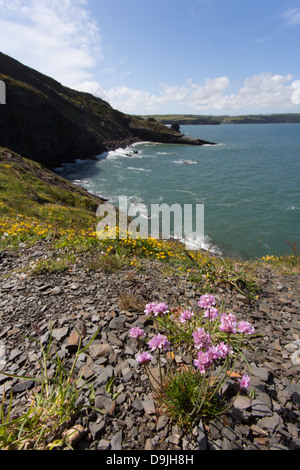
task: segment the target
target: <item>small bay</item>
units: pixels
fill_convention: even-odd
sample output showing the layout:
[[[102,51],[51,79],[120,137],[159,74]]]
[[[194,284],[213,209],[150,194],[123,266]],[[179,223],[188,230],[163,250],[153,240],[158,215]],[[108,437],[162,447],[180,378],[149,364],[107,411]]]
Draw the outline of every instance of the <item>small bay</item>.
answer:
[[[181,126],[181,132],[194,137],[217,143],[215,146],[198,146],[150,143],[150,142],[139,143],[127,149],[119,149],[99,156],[97,160],[83,160],[70,164],[66,164],[56,170],[63,176],[82,186],[91,192],[103,196],[117,206],[119,196],[127,196],[129,202],[144,207],[150,208],[151,204],[204,204],[205,216],[205,240],[201,241],[201,248],[210,248],[226,256],[237,256],[245,259],[261,257],[267,255],[278,255],[292,252],[287,242],[300,244],[300,124],[225,124],[223,125]]]

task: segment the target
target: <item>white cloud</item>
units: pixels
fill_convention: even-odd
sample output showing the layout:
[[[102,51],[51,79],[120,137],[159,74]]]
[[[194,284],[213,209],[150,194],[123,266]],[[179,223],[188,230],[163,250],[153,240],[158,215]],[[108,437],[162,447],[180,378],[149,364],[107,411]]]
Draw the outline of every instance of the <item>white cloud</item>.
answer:
[[[188,98],[188,104],[194,109],[204,110],[209,108],[212,106],[218,106],[218,103],[222,100],[222,96],[226,89],[229,87],[230,83],[229,79],[226,77],[220,77],[215,79],[206,79],[204,85],[197,85],[190,82],[190,92]]]
[[[292,93],[292,97],[291,99],[293,104],[298,105],[300,104],[300,80],[298,80],[292,83],[291,87],[293,91]]]
[[[88,10],[88,0],[0,0],[1,51],[73,88],[89,92],[108,101],[115,109],[132,114],[146,114],[170,112],[218,114],[242,113],[266,111],[277,112],[281,110],[296,110],[300,103],[300,80],[294,80],[290,74],[284,76],[266,72],[246,78],[243,84],[238,88],[233,86],[229,77],[223,76],[207,79],[199,83],[190,78],[183,84],[159,83],[157,92],[124,86],[113,86],[105,88],[95,77],[98,61],[102,59],[102,42],[98,26]],[[288,26],[300,24],[300,7],[286,11],[283,17]],[[118,75],[118,79],[127,78],[131,71],[116,69],[109,69],[107,64],[101,69],[102,76]],[[201,3],[207,0],[197,0]]]
[[[108,102],[114,108],[127,113],[133,114],[150,113],[154,113],[163,105],[166,100],[163,96],[157,96],[148,92],[131,88],[124,86],[115,87],[108,90],[103,90],[100,84],[94,82],[86,81],[76,87],[78,90],[88,92]],[[169,98],[168,102],[173,100]]]
[[[269,108],[287,108],[293,106],[292,97],[293,91],[292,84],[288,84],[292,79],[292,75],[280,76],[266,72],[250,77],[245,80],[243,85],[236,94],[226,95],[221,98],[217,105],[221,109],[229,108],[237,110],[242,109],[249,109],[254,108],[266,110]]]
[[[97,58],[101,58],[101,52],[100,47],[101,39],[97,25],[91,18],[87,9],[87,0],[0,0],[0,10],[1,50],[5,53],[34,68],[70,86],[77,82],[90,78]]]
[[[220,77],[213,79],[207,79],[203,84],[195,84],[190,78],[184,86],[162,84],[159,95],[127,87],[116,87],[105,90],[96,82],[84,82],[76,88],[91,93],[107,101],[115,108],[131,114],[147,114],[162,113],[172,108],[174,112],[184,112],[207,113],[211,114],[236,112],[245,114],[249,112],[280,112],[280,108],[293,110],[300,102],[300,80],[291,81],[293,76],[289,74],[285,76],[265,72],[245,79],[243,85],[232,93],[228,92],[231,84],[228,77]]]
[[[300,24],[300,8],[293,8],[295,9],[290,9],[285,12],[282,16],[283,19],[286,26],[295,26]]]

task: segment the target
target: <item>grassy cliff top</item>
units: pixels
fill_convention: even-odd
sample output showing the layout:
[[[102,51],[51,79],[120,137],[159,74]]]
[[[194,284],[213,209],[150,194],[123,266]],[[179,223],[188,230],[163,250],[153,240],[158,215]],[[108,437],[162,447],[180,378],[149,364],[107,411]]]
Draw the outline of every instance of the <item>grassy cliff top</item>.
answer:
[[[34,241],[54,234],[59,235],[72,227],[79,229],[87,229],[95,224],[95,216],[96,208],[102,201],[73,184],[49,171],[40,164],[24,158],[8,149],[0,148],[0,231],[6,240],[7,234],[15,238],[15,242],[30,240]]]

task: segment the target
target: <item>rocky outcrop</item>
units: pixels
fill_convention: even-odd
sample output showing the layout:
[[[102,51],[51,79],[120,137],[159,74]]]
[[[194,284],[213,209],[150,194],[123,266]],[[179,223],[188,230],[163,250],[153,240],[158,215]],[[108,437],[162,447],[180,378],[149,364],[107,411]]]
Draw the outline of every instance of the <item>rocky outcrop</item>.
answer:
[[[154,142],[158,142],[172,144],[202,145],[215,145],[214,143],[207,141],[183,135],[179,132],[166,132],[162,133],[148,128],[147,127],[137,126],[133,124],[129,124],[133,134],[143,140]]]
[[[124,114],[112,108],[107,102],[90,94],[76,91],[65,87],[56,81],[20,63],[8,56],[0,53],[0,78],[6,85],[6,104],[0,106],[0,146],[8,148],[28,158],[43,164],[50,168],[55,167],[65,162],[71,162],[78,158],[91,158],[113,148],[126,146],[141,139],[150,140],[154,139],[158,142],[170,142],[182,137],[182,134],[174,132],[156,121],[152,122]]]

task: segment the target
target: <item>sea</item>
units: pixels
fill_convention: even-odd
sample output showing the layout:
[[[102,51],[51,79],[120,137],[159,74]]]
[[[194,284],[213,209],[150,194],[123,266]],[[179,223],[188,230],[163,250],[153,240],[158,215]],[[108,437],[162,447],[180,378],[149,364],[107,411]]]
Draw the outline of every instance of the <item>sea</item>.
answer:
[[[127,198],[129,204],[141,208],[139,213],[151,219],[151,208],[153,204],[181,205],[183,212],[185,205],[193,205],[193,216],[197,217],[195,207],[203,207],[203,234],[190,242],[186,237],[187,247],[194,249],[204,249],[225,257],[237,257],[241,259],[256,259],[269,255],[277,256],[292,253],[291,245],[300,248],[300,124],[225,124],[221,125],[181,125],[180,130],[183,134],[217,144],[200,146],[141,142],[125,149],[119,149],[99,155],[95,160],[79,160],[56,169],[59,174],[91,192],[106,199],[117,208],[121,197]]]

